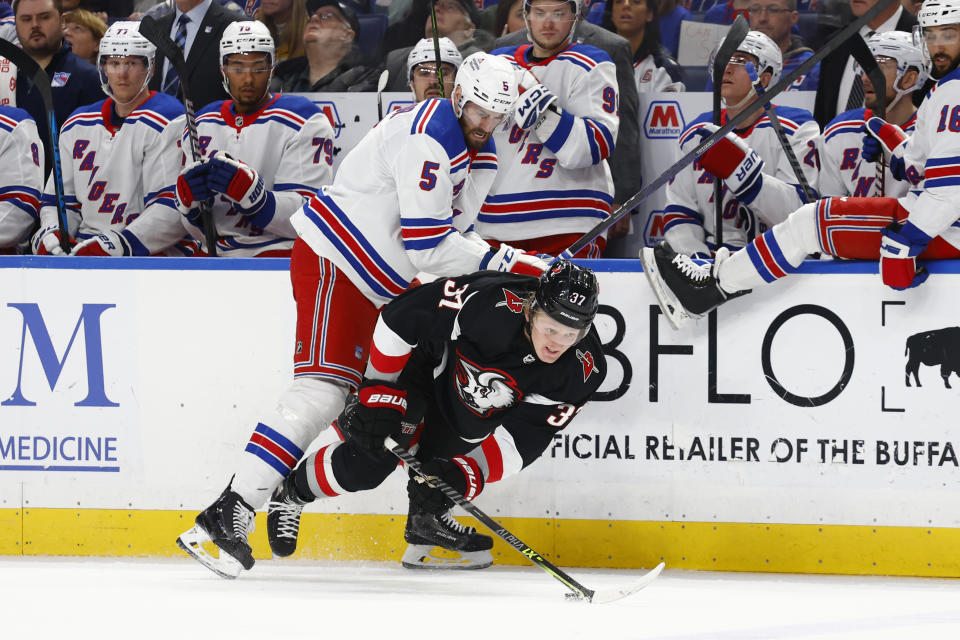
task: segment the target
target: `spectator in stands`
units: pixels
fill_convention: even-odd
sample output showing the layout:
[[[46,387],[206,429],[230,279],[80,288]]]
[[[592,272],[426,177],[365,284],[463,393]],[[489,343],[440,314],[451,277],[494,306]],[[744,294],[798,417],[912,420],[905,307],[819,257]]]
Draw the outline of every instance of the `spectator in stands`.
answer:
[[[309,19],[305,0],[262,0],[256,18],[267,26],[276,44],[276,55],[278,63],[288,59],[304,55],[303,40],[304,30]]]
[[[743,15],[745,19],[749,19],[748,7],[752,2],[752,0],[729,0],[726,2],[717,3],[705,12],[702,22],[717,24],[732,24],[738,15]]]
[[[76,9],[64,13],[62,17],[62,26],[64,37],[71,47],[73,53],[95,65],[99,49],[99,43],[107,29],[106,23],[98,16],[84,9]]]
[[[814,111],[814,117],[823,128],[839,113],[863,106],[863,96],[862,79],[854,73],[854,60],[850,52],[849,41],[842,44],[822,61],[820,76]],[[860,34],[865,40],[874,34],[895,30],[911,32],[917,20],[898,3],[892,3],[869,23],[860,29]],[[849,7],[855,17],[863,16],[878,0],[849,0]]]
[[[360,64],[361,55],[356,45],[356,39],[359,32],[359,22],[354,10],[339,0],[307,0],[307,10],[311,14],[302,35],[302,45],[305,55],[290,59],[278,64],[272,86],[274,91],[293,92],[325,92],[370,91],[375,90],[377,77],[373,70]]]
[[[501,0],[496,6],[496,14],[493,34],[499,37],[512,32],[525,29],[525,24],[523,18],[523,0]]]
[[[475,25],[479,22],[479,15],[472,0],[436,0],[435,8],[438,36],[451,38],[464,58],[478,51],[488,51],[492,48],[493,38],[490,34],[477,29]],[[433,34],[432,21],[427,3],[434,0],[416,0],[411,16],[423,16],[421,34],[410,45],[390,51],[386,58],[386,67],[389,72],[388,91],[403,91],[407,89],[406,61],[413,44],[423,37],[432,38]]]
[[[73,53],[64,39],[61,24],[61,6],[59,0],[14,0],[13,6],[17,36],[25,53],[31,57],[50,76],[55,119],[58,127],[64,123],[68,117],[76,108],[106,98],[100,87],[99,74],[93,65]],[[28,81],[21,71],[17,75],[16,106],[26,110],[36,122],[40,138],[44,145],[45,167],[45,176],[49,174],[52,163],[52,155],[48,140],[49,136],[48,120],[40,92],[34,85],[32,81]]]
[[[900,0],[900,2],[905,11],[909,13],[916,17],[923,3],[923,0]]]
[[[658,91],[685,91],[679,66],[660,42],[656,19],[657,17],[655,0],[608,0],[604,9],[602,26],[629,40],[633,54],[633,63],[635,80],[639,92]]]
[[[791,33],[799,18],[796,0],[752,0],[748,10],[751,29],[763,33],[769,37],[780,47],[783,58],[783,75],[787,74],[814,54],[813,50],[806,46],[801,37]],[[789,88],[793,90],[816,91],[818,86],[820,66],[818,63],[806,74],[794,82]]]
[[[436,52],[432,38],[424,38],[415,45],[408,56],[407,65],[407,70],[410,88],[414,96],[415,103],[433,97],[451,97],[457,72],[464,59],[452,41],[448,38],[442,38],[438,40],[444,89],[441,96],[440,86],[437,75]]]
[[[681,23],[685,20],[694,20],[692,15],[679,0],[660,0],[657,12],[659,16],[658,23],[658,28],[662,44],[669,50],[672,56],[677,57],[678,53]]]

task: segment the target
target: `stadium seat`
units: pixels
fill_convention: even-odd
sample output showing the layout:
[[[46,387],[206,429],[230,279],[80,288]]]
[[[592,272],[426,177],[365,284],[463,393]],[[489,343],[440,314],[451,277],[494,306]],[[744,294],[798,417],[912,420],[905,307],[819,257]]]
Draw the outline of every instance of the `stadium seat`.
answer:
[[[804,12],[800,12],[797,27],[799,28],[800,34],[806,43],[811,42],[817,29],[819,15],[816,13]]]
[[[357,16],[360,28],[360,32],[357,37],[357,43],[359,48],[366,59],[372,59],[376,56],[381,45],[388,25],[388,18],[386,14],[382,13],[373,13],[369,14],[360,14]]]
[[[704,91],[707,84],[708,77],[708,71],[706,66],[687,66],[682,69],[683,73],[684,83],[687,91]]]

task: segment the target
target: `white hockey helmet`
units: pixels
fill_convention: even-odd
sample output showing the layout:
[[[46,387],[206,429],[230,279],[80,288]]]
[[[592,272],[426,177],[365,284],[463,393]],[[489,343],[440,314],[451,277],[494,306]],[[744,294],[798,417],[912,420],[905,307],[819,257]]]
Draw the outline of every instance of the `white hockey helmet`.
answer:
[[[512,112],[519,97],[517,68],[504,57],[489,54],[481,51],[472,54],[465,59],[457,74],[454,90],[454,110],[456,117],[460,117],[467,102],[471,102],[488,111],[504,114]]]
[[[423,38],[411,49],[407,59],[407,74],[408,80],[412,80],[413,68],[419,64],[436,62],[436,54],[433,38]],[[446,37],[442,37],[438,39],[441,62],[451,64],[455,69],[459,69],[463,61],[463,57],[452,40]]]
[[[219,51],[221,72],[224,89],[230,94],[228,81],[223,69],[227,56],[235,54],[267,53],[272,68],[275,63],[275,44],[267,26],[263,22],[250,20],[232,22],[225,28],[220,40]]]
[[[574,22],[571,26],[568,36],[568,42],[572,45],[577,18],[582,15],[582,0],[548,0],[555,4],[570,4],[574,13]],[[523,0],[522,11],[523,17],[527,31],[527,38],[532,44],[533,40],[528,16],[534,0]]]
[[[775,84],[780,78],[782,70],[782,54],[780,48],[773,40],[763,33],[758,31],[749,31],[737,49],[737,51],[750,54],[758,58],[757,72],[758,76],[769,70],[772,75],[768,86]]]
[[[919,43],[917,35],[899,31],[892,31],[874,34],[867,42],[869,49],[875,58],[882,57],[891,58],[897,61],[897,71],[894,87],[897,96],[886,108],[891,109],[900,100],[903,95],[922,88],[928,76],[927,63],[923,54],[923,45]],[[916,69],[918,74],[916,82],[909,89],[901,89],[899,85],[903,75],[911,68]],[[855,63],[854,71],[858,75],[863,73],[862,67]]]
[[[154,69],[156,46],[139,33],[139,22],[127,21],[118,21],[109,26],[104,35],[100,40],[97,58],[97,66],[103,91],[109,96],[113,97],[103,69],[104,59],[113,56],[120,57],[135,56],[145,58],[148,71],[144,86],[148,83]]]
[[[917,15],[918,22],[921,27],[939,26],[960,23],[960,0],[926,0]]]

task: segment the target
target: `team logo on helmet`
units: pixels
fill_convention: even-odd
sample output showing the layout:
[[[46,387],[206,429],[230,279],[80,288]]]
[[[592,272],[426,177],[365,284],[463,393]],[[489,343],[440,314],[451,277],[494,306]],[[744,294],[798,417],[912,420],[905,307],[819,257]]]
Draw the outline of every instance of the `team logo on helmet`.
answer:
[[[458,362],[456,366],[456,384],[459,397],[468,410],[484,419],[496,412],[508,408],[516,404],[523,396],[516,382],[508,373],[495,369],[484,369],[465,358],[458,352]]]

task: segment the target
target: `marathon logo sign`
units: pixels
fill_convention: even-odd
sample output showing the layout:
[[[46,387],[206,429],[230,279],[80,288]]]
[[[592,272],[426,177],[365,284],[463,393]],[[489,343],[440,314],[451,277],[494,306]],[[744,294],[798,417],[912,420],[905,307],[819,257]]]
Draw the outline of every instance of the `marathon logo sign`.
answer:
[[[334,138],[336,139],[340,137],[344,125],[343,123],[335,102],[329,101],[313,101],[327,116],[335,133]]]
[[[654,210],[648,214],[643,233],[644,246],[652,247],[664,239],[666,216],[665,210]]]
[[[676,139],[686,129],[681,107],[677,101],[652,101],[649,106],[644,121],[644,131],[648,139]]]

